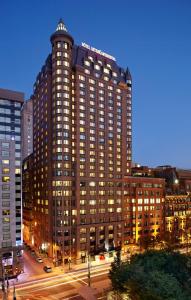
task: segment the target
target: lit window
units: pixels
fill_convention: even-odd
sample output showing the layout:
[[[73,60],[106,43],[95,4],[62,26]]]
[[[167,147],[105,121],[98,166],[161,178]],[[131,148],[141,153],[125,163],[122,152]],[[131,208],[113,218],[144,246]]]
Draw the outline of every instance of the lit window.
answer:
[[[8,176],[3,176],[2,178],[2,182],[10,182],[10,177]]]
[[[85,81],[85,77],[81,75],[79,75],[79,79],[82,81]]]
[[[84,61],[84,65],[89,66],[90,66],[90,62],[86,60]]]
[[[103,69],[104,73],[109,74],[110,72],[111,71],[106,68]]]
[[[96,70],[100,70],[100,66],[96,64],[95,63],[94,67]]]

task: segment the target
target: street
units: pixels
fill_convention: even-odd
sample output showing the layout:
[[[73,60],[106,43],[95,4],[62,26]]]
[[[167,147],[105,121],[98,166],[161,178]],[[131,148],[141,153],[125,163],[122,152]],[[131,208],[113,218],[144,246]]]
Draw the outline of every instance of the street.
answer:
[[[86,299],[90,300],[97,299],[97,295],[101,295],[105,289],[109,287],[110,282],[108,278],[108,266],[102,266],[100,267],[92,268],[91,273],[91,288],[88,287],[88,276],[87,271],[82,270],[78,270],[74,272],[69,272],[65,274],[53,276],[52,277],[29,281],[22,283],[15,283],[16,294],[17,300],[23,300],[52,299]],[[13,284],[9,291],[8,298],[6,299],[13,300]]]
[[[87,264],[79,265],[74,265],[71,271],[68,270],[68,266],[53,268],[53,273],[45,273],[43,269],[44,263],[38,263],[34,257],[28,251],[24,251],[23,255],[24,273],[18,276],[18,281],[14,280],[9,281],[10,285],[6,297],[1,299],[13,300],[13,294],[14,286],[15,284],[16,300],[28,300],[47,299],[53,300],[60,299],[69,299],[80,300],[85,299],[89,300],[100,299],[105,299],[103,296],[104,291],[110,286],[110,281],[108,277],[108,271],[110,267],[110,262],[101,262],[99,265],[94,262],[90,269],[91,279],[90,281],[91,287],[89,287],[88,272]],[[1,290],[0,292],[0,296],[3,295]]]

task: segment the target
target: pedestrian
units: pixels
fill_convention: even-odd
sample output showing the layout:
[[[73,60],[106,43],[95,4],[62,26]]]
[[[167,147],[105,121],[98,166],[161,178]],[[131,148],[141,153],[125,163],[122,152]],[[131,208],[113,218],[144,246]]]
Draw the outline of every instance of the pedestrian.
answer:
[[[2,285],[2,291],[4,292],[5,291],[5,287],[3,283]]]

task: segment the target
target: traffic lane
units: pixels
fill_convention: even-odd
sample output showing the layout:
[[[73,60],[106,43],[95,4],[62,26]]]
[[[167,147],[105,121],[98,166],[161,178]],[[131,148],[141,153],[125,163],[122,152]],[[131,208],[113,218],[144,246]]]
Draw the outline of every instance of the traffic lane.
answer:
[[[21,292],[17,290],[17,299],[20,300],[24,300],[29,299],[27,300],[45,299],[49,300],[56,299],[73,299],[69,297],[79,297],[79,299],[83,299],[78,293],[79,289],[79,285],[77,286],[76,287],[76,283],[80,283],[80,286],[85,285],[85,283],[88,284],[88,278],[82,278],[79,278],[79,282],[76,278],[72,283],[64,282],[66,283],[55,287],[53,286],[48,287],[45,289],[41,289],[35,290],[32,288],[28,289],[28,291],[22,291],[22,294]],[[109,280],[107,274],[97,277],[93,277],[91,281],[91,284],[93,288],[100,287],[101,284],[103,286],[103,290],[109,286]],[[84,282],[82,282],[82,279],[83,279]],[[98,295],[100,292],[99,290]]]
[[[52,276],[40,278],[38,279],[33,279],[29,281],[15,283],[17,288],[22,290],[27,289],[32,287],[37,288],[41,288],[45,287],[46,288],[52,285],[56,285],[63,284],[63,282],[67,282],[69,280],[73,279],[79,281],[83,281],[82,277],[86,278],[88,275],[88,270],[86,269],[82,269],[84,270],[80,270],[74,271]],[[107,274],[109,270],[109,267],[105,266],[98,269],[99,268],[92,268],[90,273],[92,277],[96,276],[100,276],[102,274]],[[49,275],[50,273],[46,274]]]
[[[67,296],[73,293],[78,293],[79,287],[79,286],[88,285],[88,279],[87,275],[85,276],[82,274],[78,277],[67,274],[70,276],[61,279],[55,283],[55,280],[50,280],[47,282],[43,282],[43,284],[37,284],[32,286],[20,287],[16,287],[17,296],[20,297],[17,299],[22,300],[27,299],[32,296],[36,297],[40,296],[45,297],[49,297],[46,299],[51,299],[52,295],[56,296],[57,297],[61,296],[62,300],[68,290]],[[99,274],[92,274],[91,281],[92,286],[96,288],[96,286],[100,287],[101,284],[103,287],[103,291],[109,284],[108,273],[104,274],[100,274],[98,271]],[[59,299],[61,298],[56,298]]]
[[[83,269],[79,269],[71,271],[55,273],[53,268],[53,272],[49,273],[45,273],[45,272],[42,274],[37,276],[37,275],[26,278],[28,277],[24,275],[20,275],[19,280],[17,283],[15,280],[15,285],[19,287],[25,287],[28,285],[30,286],[35,284],[39,286],[42,283],[51,280],[58,280],[60,277],[61,281],[65,276],[71,275],[74,276],[87,275],[88,271],[87,267]],[[91,268],[91,272],[89,273],[93,274],[98,273],[104,271],[109,271],[110,267],[107,263],[106,265],[92,266]]]
[[[31,288],[32,289],[28,289],[28,291],[18,291],[16,288],[16,292],[17,298],[19,300],[27,300],[25,299],[31,300],[40,299],[43,297],[48,300],[48,299],[52,299],[53,297],[56,299],[63,299],[63,297],[67,297],[71,295],[75,295],[78,294],[76,289],[75,288],[75,287],[70,284],[65,284],[64,287],[64,289],[59,287],[51,287],[51,289],[42,290],[40,289],[37,291]]]
[[[25,250],[23,253],[24,272],[25,273],[29,275],[37,275],[45,273],[43,269],[44,263],[38,263],[35,256],[32,256],[30,252]]]

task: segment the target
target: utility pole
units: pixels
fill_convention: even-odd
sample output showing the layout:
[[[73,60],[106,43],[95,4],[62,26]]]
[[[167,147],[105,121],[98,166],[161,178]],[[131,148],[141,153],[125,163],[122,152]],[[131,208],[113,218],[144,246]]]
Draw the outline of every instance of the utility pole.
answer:
[[[16,300],[16,293],[15,286],[14,284],[13,293],[13,300]]]
[[[3,296],[3,300],[6,300],[7,299],[7,295],[5,285],[5,272],[3,262],[2,264],[2,288]]]
[[[91,269],[90,258],[89,253],[87,253],[87,257],[88,269],[88,285],[90,288],[91,284]]]
[[[71,270],[71,257],[69,257],[68,260],[69,270]]]

